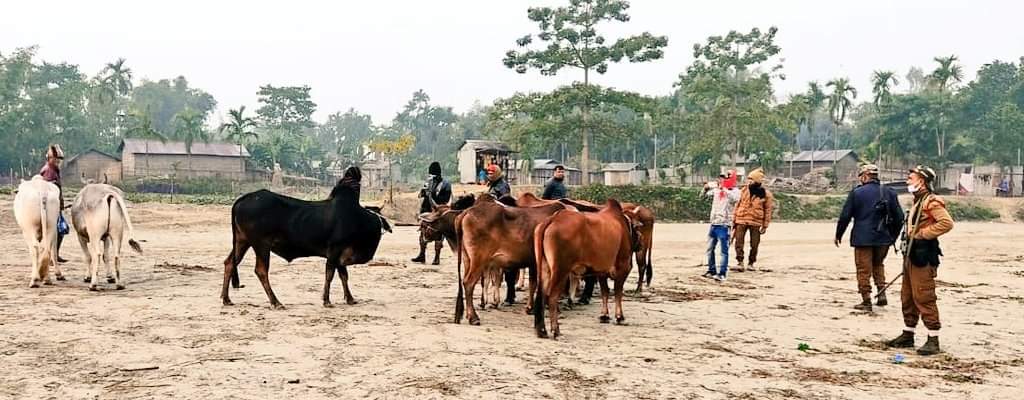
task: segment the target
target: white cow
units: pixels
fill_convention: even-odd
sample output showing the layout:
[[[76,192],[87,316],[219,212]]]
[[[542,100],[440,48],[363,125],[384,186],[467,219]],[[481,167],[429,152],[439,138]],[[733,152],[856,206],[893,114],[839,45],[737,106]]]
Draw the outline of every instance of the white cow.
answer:
[[[64,280],[63,275],[55,261],[57,242],[57,223],[60,210],[60,189],[52,183],[46,181],[40,176],[36,176],[31,180],[22,182],[19,187],[13,203],[15,217],[28,246],[32,260],[32,267],[30,277],[30,288],[37,288],[41,281],[48,285],[52,283],[49,277],[49,266],[53,265],[57,280]]]
[[[117,290],[124,289],[125,286],[121,279],[121,246],[126,237],[130,246],[138,253],[142,252],[140,245],[133,238],[133,229],[126,209],[122,190],[106,184],[88,184],[79,192],[71,208],[72,222],[89,266],[89,273],[85,280],[93,291],[97,290],[99,265],[101,260],[105,263],[108,283],[116,283]],[[111,274],[110,263],[111,255],[114,262],[114,275]]]

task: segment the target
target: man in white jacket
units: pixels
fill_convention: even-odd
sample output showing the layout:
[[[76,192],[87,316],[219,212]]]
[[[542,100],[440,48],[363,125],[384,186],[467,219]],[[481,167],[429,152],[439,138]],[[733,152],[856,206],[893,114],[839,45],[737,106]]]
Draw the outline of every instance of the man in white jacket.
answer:
[[[702,195],[712,198],[712,205],[709,219],[711,224],[708,236],[707,258],[708,269],[703,276],[725,282],[728,270],[730,230],[732,225],[734,208],[740,197],[740,193],[736,188],[736,179],[734,175],[720,174],[717,183],[711,182],[704,185]],[[716,244],[720,247],[719,265],[716,272],[715,253]]]

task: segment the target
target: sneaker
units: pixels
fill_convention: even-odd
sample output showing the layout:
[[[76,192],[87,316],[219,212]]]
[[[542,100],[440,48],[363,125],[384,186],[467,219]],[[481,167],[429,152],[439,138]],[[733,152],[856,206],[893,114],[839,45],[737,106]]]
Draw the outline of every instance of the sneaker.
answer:
[[[726,275],[716,275],[714,279],[719,282],[725,282],[727,278],[726,279]]]
[[[716,274],[715,273],[711,271],[706,271],[701,277],[713,279],[716,278]]]

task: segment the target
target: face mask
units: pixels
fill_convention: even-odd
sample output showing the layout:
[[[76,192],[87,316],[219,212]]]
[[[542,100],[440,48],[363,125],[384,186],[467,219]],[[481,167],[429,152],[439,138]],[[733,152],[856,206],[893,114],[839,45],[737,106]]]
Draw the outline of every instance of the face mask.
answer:
[[[908,185],[907,189],[909,193],[915,193],[920,189],[914,185]]]

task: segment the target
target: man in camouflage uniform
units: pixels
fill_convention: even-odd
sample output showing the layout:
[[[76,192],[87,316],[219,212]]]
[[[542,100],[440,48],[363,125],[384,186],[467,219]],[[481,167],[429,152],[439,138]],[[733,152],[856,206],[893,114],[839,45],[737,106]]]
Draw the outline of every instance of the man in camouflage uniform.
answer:
[[[908,189],[915,197],[905,225],[903,252],[904,256],[901,300],[905,327],[901,335],[887,343],[889,347],[905,348],[914,347],[914,333],[919,320],[923,320],[924,324],[928,331],[926,344],[916,351],[920,355],[933,355],[940,352],[938,334],[941,327],[937,305],[936,287],[935,280],[939,263],[939,258],[942,254],[937,238],[953,229],[953,222],[943,199],[933,194],[933,185],[936,175],[930,167],[918,166],[910,171],[907,181]]]

